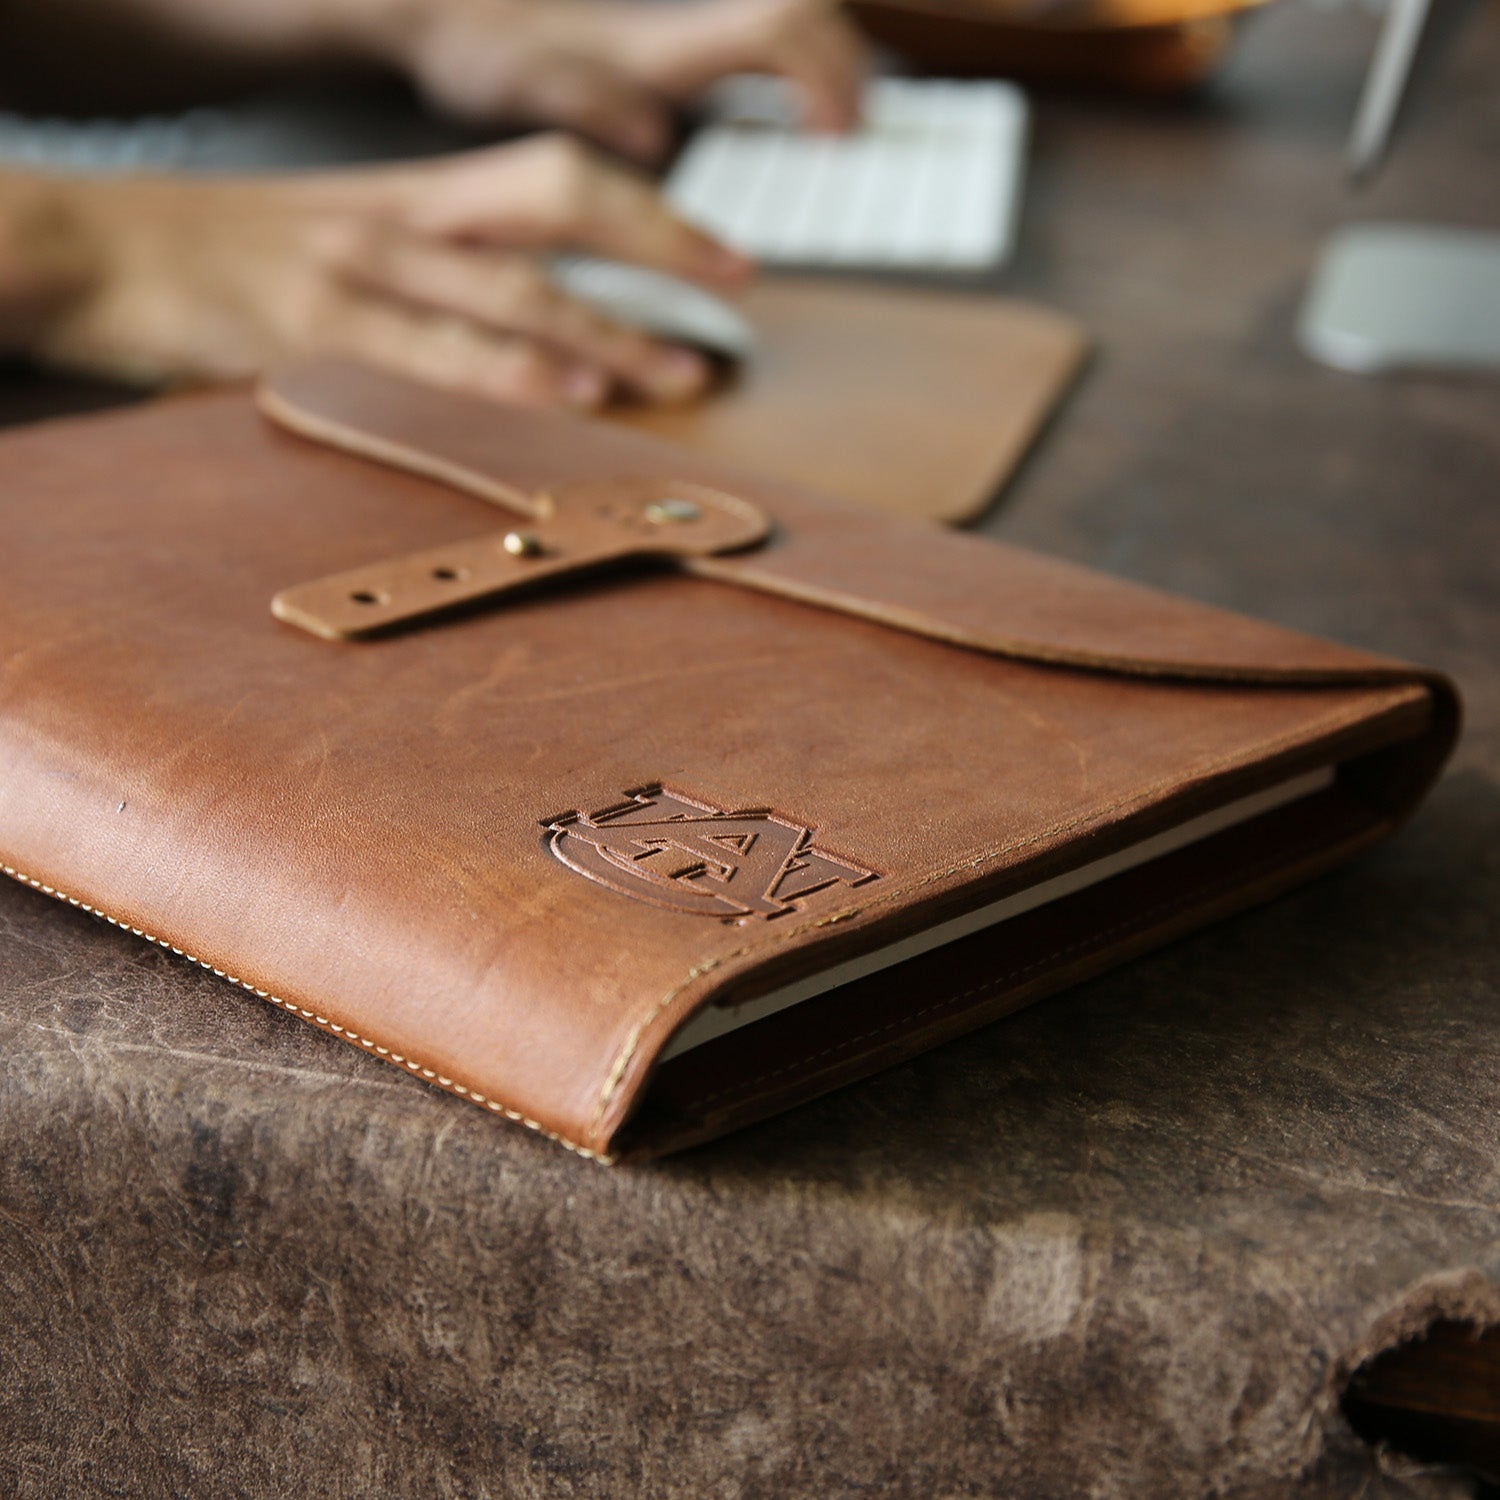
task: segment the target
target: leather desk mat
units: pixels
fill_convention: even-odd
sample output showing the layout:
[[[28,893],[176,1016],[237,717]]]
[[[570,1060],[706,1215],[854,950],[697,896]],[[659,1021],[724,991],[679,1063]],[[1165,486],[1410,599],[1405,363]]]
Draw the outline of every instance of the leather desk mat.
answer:
[[[1075,377],[1088,347],[1080,324],[1038,304],[984,294],[921,290],[857,281],[769,276],[749,290],[739,305],[757,331],[757,355],[701,401],[683,407],[623,408],[615,419],[641,431],[828,494],[935,521],[961,524],[981,515],[1016,468]]]

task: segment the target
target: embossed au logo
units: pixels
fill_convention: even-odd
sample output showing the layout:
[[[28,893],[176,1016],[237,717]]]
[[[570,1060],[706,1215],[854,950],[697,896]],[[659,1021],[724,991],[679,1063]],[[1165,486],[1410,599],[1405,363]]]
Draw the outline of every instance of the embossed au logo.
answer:
[[[880,878],[878,872],[814,847],[814,828],[767,810],[730,810],[654,786],[628,794],[630,800],[591,814],[576,810],[545,821],[553,854],[571,869],[622,894],[675,911],[740,923],[759,917],[769,920],[800,910],[808,899],[836,885],[859,886]]]

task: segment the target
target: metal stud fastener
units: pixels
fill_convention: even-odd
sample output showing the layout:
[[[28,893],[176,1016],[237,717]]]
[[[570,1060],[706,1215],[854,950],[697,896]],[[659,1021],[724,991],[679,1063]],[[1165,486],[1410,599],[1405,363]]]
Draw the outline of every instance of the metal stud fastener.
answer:
[[[502,546],[507,553],[516,558],[533,558],[541,555],[544,549],[541,540],[535,533],[523,531],[512,531],[505,534],[502,540]]]
[[[680,524],[694,522],[701,518],[702,512],[700,507],[692,502],[677,498],[668,498],[653,502],[646,507],[644,513],[647,520],[654,525]]]

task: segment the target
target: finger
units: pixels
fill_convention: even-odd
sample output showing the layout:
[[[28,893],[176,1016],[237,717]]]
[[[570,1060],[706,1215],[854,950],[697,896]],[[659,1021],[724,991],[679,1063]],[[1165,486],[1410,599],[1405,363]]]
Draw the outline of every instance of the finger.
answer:
[[[785,41],[769,63],[802,90],[805,121],[814,130],[844,132],[856,128],[860,122],[864,89],[868,74],[868,60],[862,43],[846,20],[830,11],[814,15],[801,36]]]
[[[338,325],[328,336],[329,352],[362,360],[395,373],[446,389],[529,407],[598,408],[608,396],[610,381],[606,372],[556,353],[521,335],[492,335],[461,319],[412,310],[371,297],[352,297]]]
[[[565,137],[547,137],[516,147],[503,147],[461,158],[425,178],[408,208],[408,221],[415,229],[448,238],[480,240],[513,249],[577,247],[716,285],[733,287],[753,275],[754,263],[677,216],[649,180],[607,161]]]
[[[508,112],[525,121],[567,126],[602,145],[645,163],[655,162],[664,155],[671,141],[670,123],[665,107],[646,89],[594,59],[581,57],[555,60],[518,88]]]
[[[683,400],[704,388],[711,373],[705,360],[691,350],[656,341],[609,318],[587,304],[565,293],[541,268],[528,261],[472,247],[456,247],[410,239],[388,241],[368,251],[346,271],[359,283],[429,310],[466,319],[493,333],[525,335],[584,365],[604,370],[612,379],[648,397],[668,401]]]
[[[869,69],[869,51],[855,27],[827,0],[707,0],[659,14],[647,38],[651,45],[636,49],[633,67],[674,97],[688,97],[733,72],[772,72],[795,83],[804,95],[807,120],[814,128],[847,129],[858,123],[863,83]]]

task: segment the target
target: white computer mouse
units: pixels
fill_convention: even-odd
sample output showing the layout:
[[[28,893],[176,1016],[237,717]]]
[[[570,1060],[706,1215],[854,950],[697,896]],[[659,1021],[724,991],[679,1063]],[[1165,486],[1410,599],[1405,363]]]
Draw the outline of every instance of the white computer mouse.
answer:
[[[670,275],[611,260],[570,256],[554,258],[549,268],[553,277],[568,293],[594,305],[613,318],[661,339],[690,346],[712,357],[738,365],[751,357],[756,343],[752,326],[734,307],[700,287]]]

